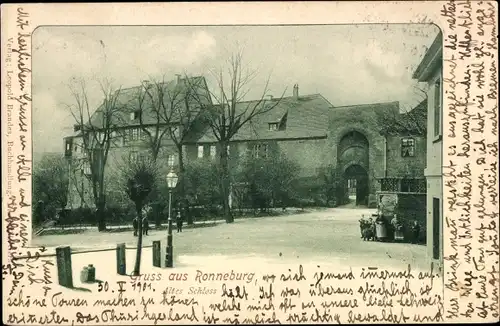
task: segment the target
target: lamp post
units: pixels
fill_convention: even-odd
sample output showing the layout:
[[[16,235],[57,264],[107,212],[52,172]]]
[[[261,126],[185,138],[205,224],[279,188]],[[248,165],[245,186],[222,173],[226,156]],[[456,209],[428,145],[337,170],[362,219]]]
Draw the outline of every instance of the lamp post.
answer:
[[[169,189],[169,195],[168,218],[168,229],[167,244],[166,253],[167,257],[166,258],[166,267],[173,267],[173,256],[172,221],[172,191],[176,186],[178,179],[177,175],[172,169],[167,175],[167,185]]]

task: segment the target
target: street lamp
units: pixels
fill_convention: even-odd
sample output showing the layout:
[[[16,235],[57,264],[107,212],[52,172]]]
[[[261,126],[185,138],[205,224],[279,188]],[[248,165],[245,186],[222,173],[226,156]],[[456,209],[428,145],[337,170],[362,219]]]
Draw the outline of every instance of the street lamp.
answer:
[[[177,175],[172,169],[167,175],[167,185],[169,189],[169,196],[168,219],[168,229],[167,244],[166,255],[167,253],[166,262],[166,267],[173,267],[173,256],[172,221],[172,191],[176,186],[178,179]]]

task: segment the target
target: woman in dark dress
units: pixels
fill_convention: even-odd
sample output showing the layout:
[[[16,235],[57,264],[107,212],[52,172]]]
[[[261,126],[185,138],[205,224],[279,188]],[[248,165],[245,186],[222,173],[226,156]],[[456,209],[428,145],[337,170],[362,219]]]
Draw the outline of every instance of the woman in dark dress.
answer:
[[[142,221],[143,223],[143,228],[142,232],[143,230],[143,235],[148,235],[149,223],[148,219],[146,218],[148,217],[144,217]]]
[[[138,219],[136,216],[133,220],[133,231],[134,229],[133,235],[136,236],[137,236],[138,226]]]

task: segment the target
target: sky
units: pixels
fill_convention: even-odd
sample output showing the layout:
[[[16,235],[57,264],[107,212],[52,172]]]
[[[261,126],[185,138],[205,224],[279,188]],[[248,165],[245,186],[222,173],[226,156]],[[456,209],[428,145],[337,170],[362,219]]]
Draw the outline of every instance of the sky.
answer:
[[[109,80],[114,87],[133,87],[148,79],[174,79],[176,74],[199,76],[204,75],[210,88],[216,87],[212,71],[223,68],[227,71],[227,60],[234,51],[242,50],[244,66],[258,73],[249,86],[247,100],[260,98],[267,79],[269,78],[269,93],[276,97],[292,95],[293,84],[299,84],[299,94],[321,94],[335,106],[400,101],[402,107],[414,107],[422,98],[420,93],[415,91],[416,82],[410,77],[439,31],[434,25],[381,25],[266,26],[101,26],[39,27],[33,34],[32,70],[33,112],[33,152],[63,152],[63,137],[72,135],[74,120],[66,106],[74,103],[69,86],[75,78],[85,80],[90,104],[96,108],[103,99],[98,81]]]

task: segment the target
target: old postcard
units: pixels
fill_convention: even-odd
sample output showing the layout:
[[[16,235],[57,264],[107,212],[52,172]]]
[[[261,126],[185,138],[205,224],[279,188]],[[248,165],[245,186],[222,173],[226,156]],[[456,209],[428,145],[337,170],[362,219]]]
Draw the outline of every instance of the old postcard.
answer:
[[[7,4],[2,6],[2,250],[3,323],[12,324],[111,325],[361,323],[413,323],[494,322],[499,320],[498,130],[498,7],[491,1],[372,2],[347,2]]]

